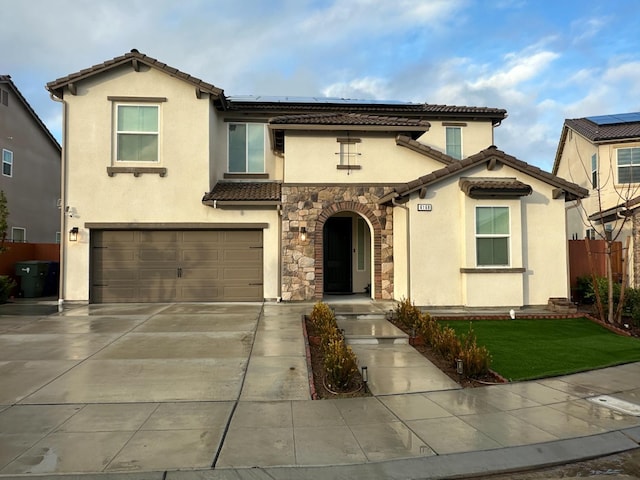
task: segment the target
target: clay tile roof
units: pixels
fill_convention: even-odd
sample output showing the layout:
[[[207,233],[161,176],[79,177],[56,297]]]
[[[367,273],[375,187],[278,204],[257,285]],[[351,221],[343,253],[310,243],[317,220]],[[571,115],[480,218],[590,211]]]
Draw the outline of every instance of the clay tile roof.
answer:
[[[393,116],[388,116],[372,115],[356,113],[317,113],[313,114],[293,115],[278,116],[270,119],[270,123],[276,125],[298,124],[313,125],[339,125],[362,126],[405,127],[419,127],[426,130],[430,127],[430,123],[426,120]]]
[[[460,180],[460,189],[468,196],[474,198],[500,197],[525,196],[532,194],[532,187],[514,178],[507,178],[503,179],[499,178],[465,178]]]
[[[202,80],[180,71],[144,54],[134,49],[125,54],[104,62],[57,79],[47,83],[46,88],[60,98],[62,96],[63,88],[68,85],[123,65],[139,62],[162,71],[172,76],[192,84],[201,90],[211,94],[216,97],[223,97],[223,90],[218,88],[213,85]]]
[[[441,162],[447,165],[457,162],[457,159],[419,142],[407,136],[402,135],[398,135],[396,139],[396,145],[408,148],[418,153],[428,156]]]
[[[274,182],[219,182],[214,186],[213,190],[205,195],[202,202],[222,201],[281,201],[281,184]]]
[[[571,128],[593,142],[631,138],[640,138],[640,121],[611,124],[599,125],[586,118],[581,118],[577,119],[569,119],[565,120],[565,125]]]
[[[555,175],[551,174],[503,152],[493,145],[476,154],[459,161],[455,162],[396,188],[389,194],[380,200],[380,203],[390,202],[392,198],[406,196],[424,187],[475,167],[486,162],[500,162],[532,177],[540,180],[567,193],[564,199],[569,200],[587,197],[589,192],[578,185],[567,181]]]

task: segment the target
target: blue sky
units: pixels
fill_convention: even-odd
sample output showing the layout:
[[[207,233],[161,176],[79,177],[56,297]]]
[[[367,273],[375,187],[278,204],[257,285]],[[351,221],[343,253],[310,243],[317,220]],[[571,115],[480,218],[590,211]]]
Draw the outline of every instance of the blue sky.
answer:
[[[505,108],[510,115],[495,132],[495,144],[507,153],[550,171],[564,119],[595,115],[640,111],[640,67],[639,0],[179,0],[57,0],[0,0],[4,20],[0,35],[0,74],[8,74],[56,137],[61,138],[61,106],[50,100],[44,86],[48,82],[135,49],[224,89],[227,95],[337,96],[347,98],[381,99]]]

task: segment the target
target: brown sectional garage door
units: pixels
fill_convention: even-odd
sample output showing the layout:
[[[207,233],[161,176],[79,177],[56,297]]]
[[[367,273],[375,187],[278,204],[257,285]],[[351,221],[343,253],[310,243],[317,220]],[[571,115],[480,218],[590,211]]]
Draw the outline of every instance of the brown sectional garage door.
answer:
[[[96,303],[119,302],[263,301],[263,246],[261,230],[102,230],[91,232],[91,302]]]

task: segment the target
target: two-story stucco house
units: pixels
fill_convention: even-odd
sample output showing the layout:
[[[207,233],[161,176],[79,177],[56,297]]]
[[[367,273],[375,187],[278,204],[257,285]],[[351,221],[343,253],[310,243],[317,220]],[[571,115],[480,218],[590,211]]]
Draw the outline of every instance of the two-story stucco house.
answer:
[[[64,230],[78,233],[73,242],[65,236],[61,300],[98,302],[315,300],[326,294],[364,293],[374,299],[411,298],[418,305],[517,306],[547,303],[548,298],[568,296],[564,202],[585,196],[585,189],[535,168],[493,147],[493,131],[506,117],[505,109],[320,98],[228,97],[222,90],[134,50],[129,53],[49,83],[46,88],[65,104],[64,204],[69,213]]]
[[[625,244],[627,239],[631,239],[630,250],[634,251],[631,218],[626,218],[625,211],[635,209],[638,201],[630,202],[640,196],[640,113],[623,113],[625,114],[604,115],[565,120],[556,154],[553,173],[574,182],[589,191],[590,195],[579,202],[567,202],[567,234],[570,239],[599,239],[612,238]],[[630,285],[638,285],[638,277],[634,273],[633,262],[629,262]]]
[[[53,243],[60,240],[60,215],[58,204],[60,197],[60,169],[61,147],[21,93],[9,75],[0,75],[0,152],[2,156],[2,171],[0,175],[0,189],[5,192],[10,213],[8,219],[7,242]]]

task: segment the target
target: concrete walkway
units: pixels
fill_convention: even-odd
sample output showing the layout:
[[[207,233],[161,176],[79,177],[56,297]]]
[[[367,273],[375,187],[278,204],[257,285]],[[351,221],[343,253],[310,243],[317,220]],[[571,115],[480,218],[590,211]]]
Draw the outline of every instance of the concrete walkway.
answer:
[[[0,307],[0,478],[29,475],[132,474],[139,478],[381,478],[443,478],[561,463],[638,448],[640,429],[640,391],[640,363],[545,380],[460,390],[454,382],[419,386],[413,358],[389,352],[366,355],[370,345],[355,345],[372,372],[386,372],[373,386],[375,397],[340,400],[311,401],[300,317],[311,309],[311,304],[161,304],[155,305],[87,305],[48,315],[23,311],[18,315],[6,314]],[[342,308],[384,310],[389,306],[370,303]],[[437,378],[440,372],[423,373]]]

